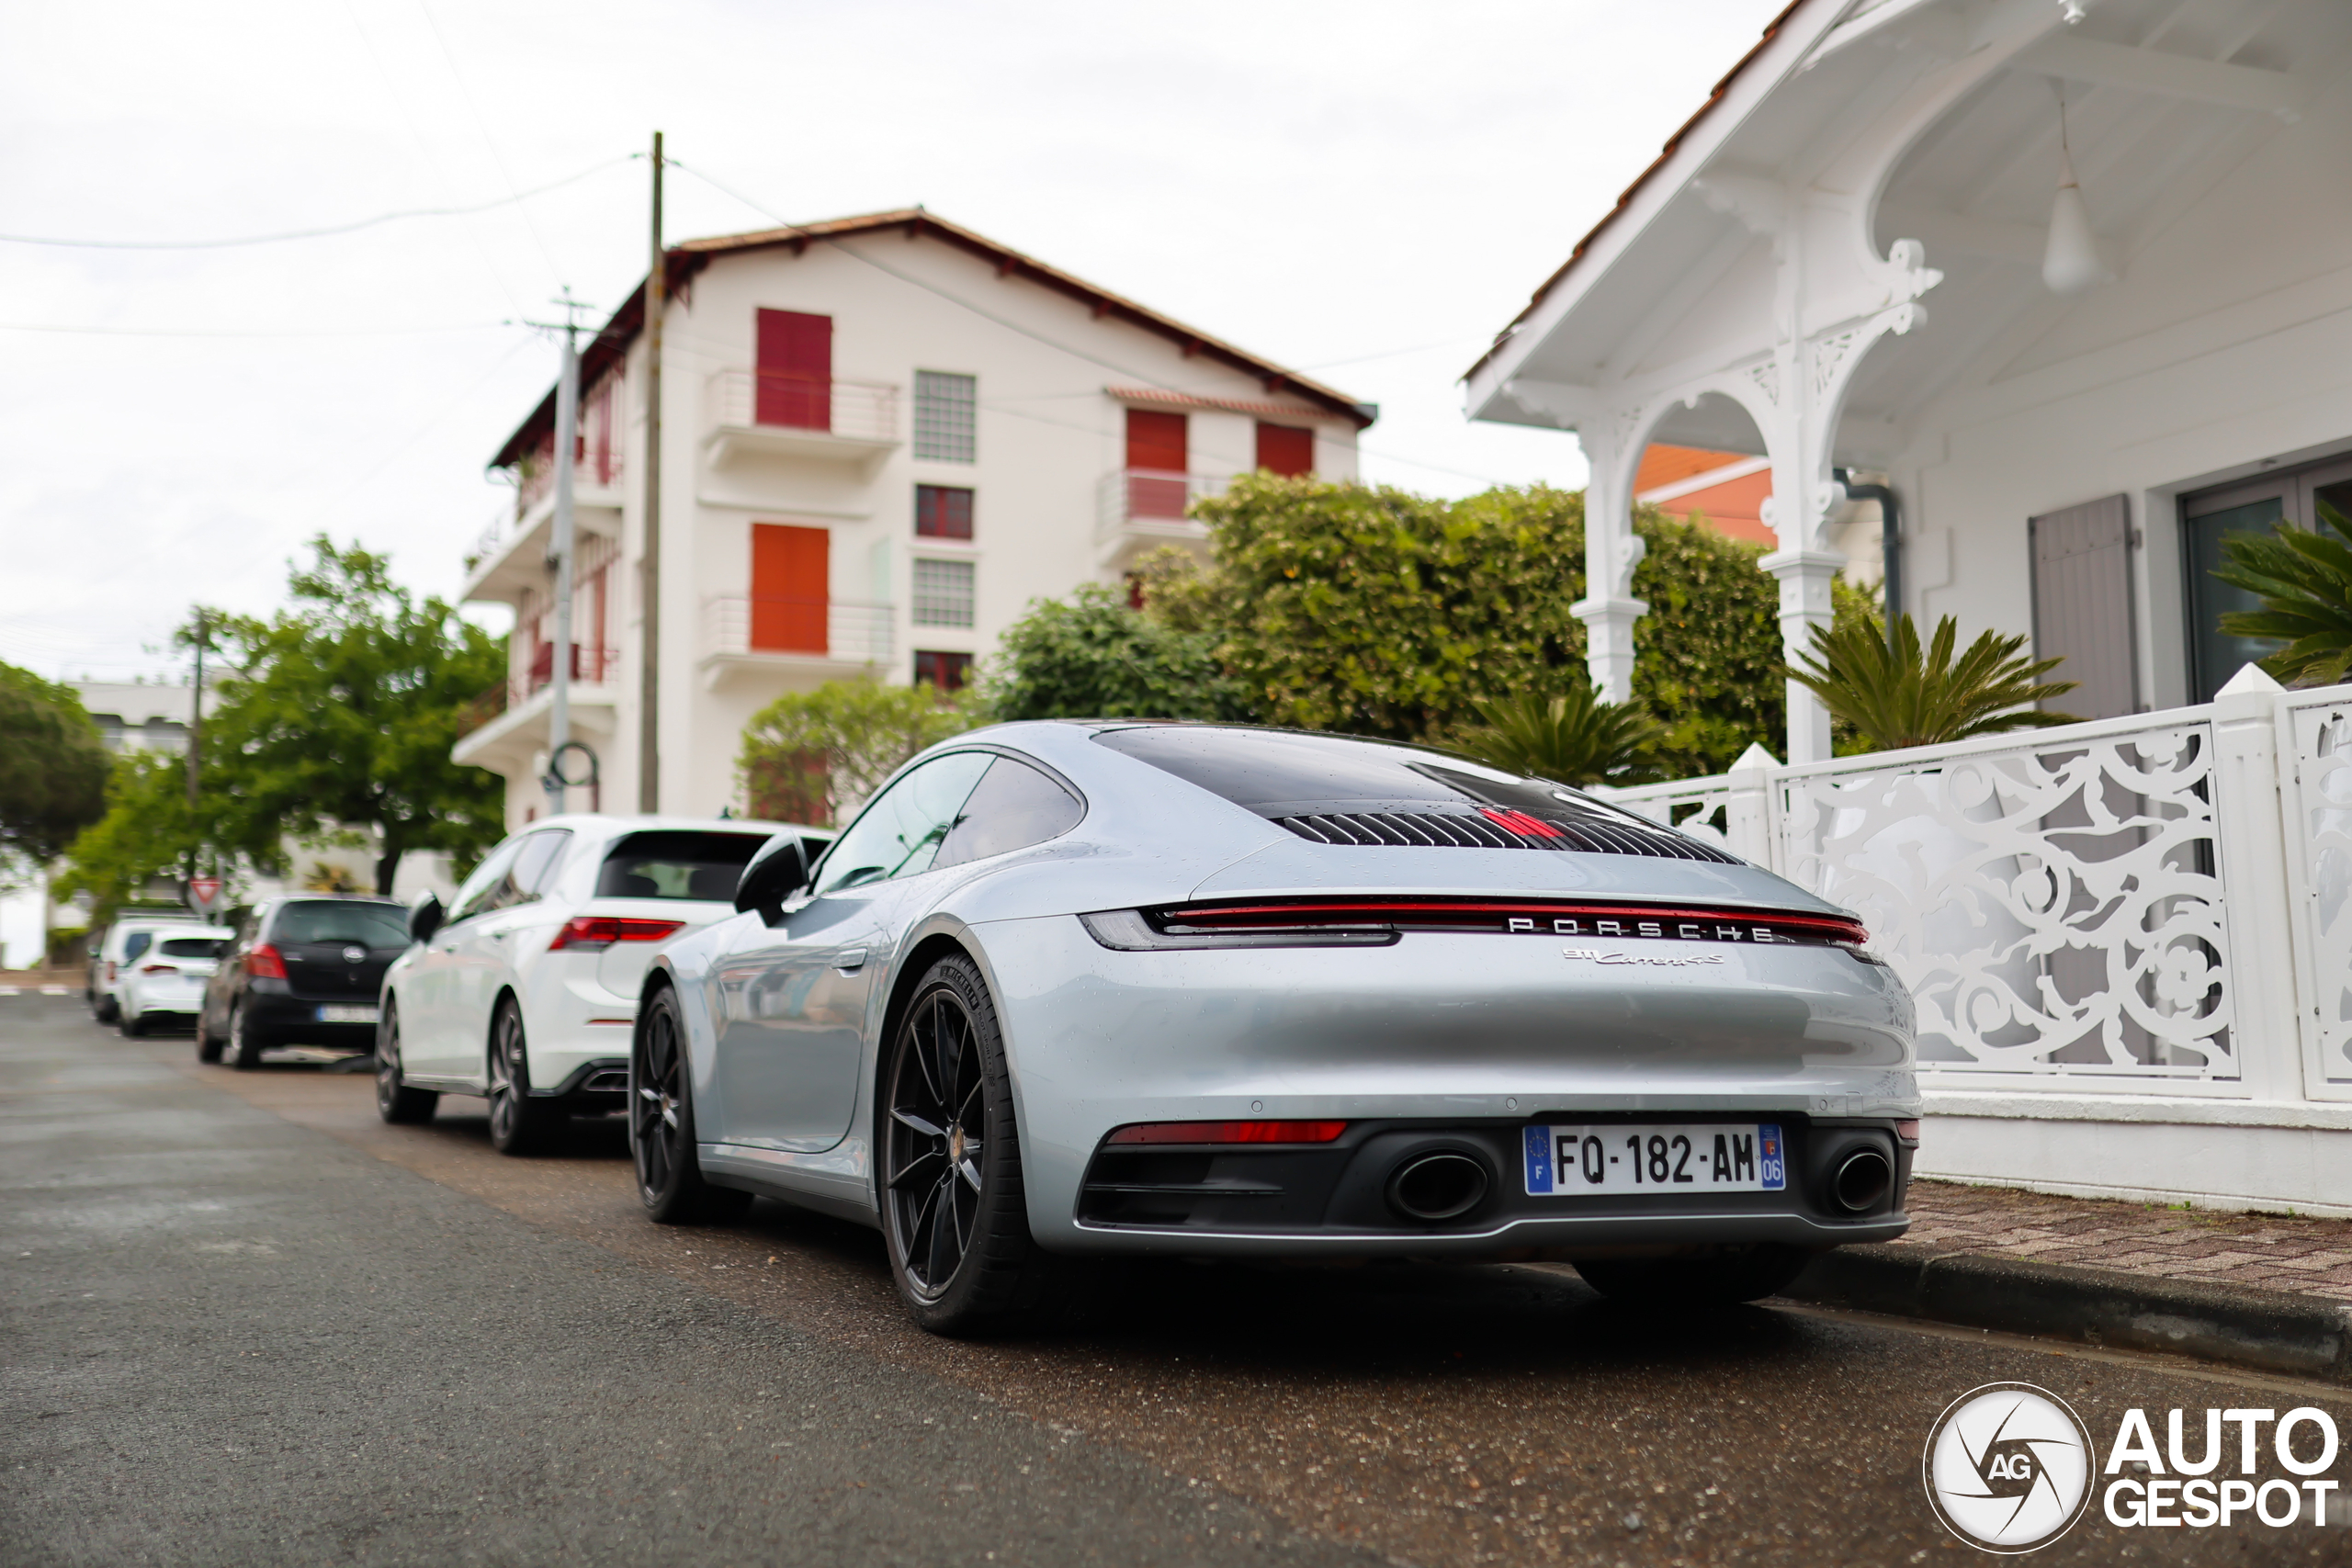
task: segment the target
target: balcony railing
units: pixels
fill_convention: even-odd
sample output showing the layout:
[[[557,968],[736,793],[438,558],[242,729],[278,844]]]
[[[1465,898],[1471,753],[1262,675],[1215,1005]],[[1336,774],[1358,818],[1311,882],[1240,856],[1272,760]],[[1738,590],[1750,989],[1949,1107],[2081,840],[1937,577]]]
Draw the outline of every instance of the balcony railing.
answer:
[[[702,632],[704,658],[739,658],[765,655],[792,656],[852,662],[884,662],[893,656],[895,613],[890,604],[783,595],[729,595],[705,601]]]
[[[1136,468],[1121,468],[1105,475],[1098,486],[1098,536],[1108,536],[1136,524],[1170,525],[1183,524],[1193,501],[1221,493],[1229,481],[1225,477]]]
[[[610,446],[590,451],[583,439],[574,470],[574,491],[614,489],[620,482],[623,471],[621,451]],[[551,462],[535,459],[520,465],[514,515],[520,518],[541,500],[552,493],[557,470]]]
[[[706,417],[711,427],[806,433],[863,443],[888,443],[899,440],[899,388],[892,384],[836,378],[813,378],[748,369],[727,369],[713,373],[706,386]]]
[[[494,720],[512,706],[517,706],[553,682],[554,644],[540,644],[522,676],[507,678],[482,694],[460,711],[459,733],[469,733]],[[611,647],[588,647],[574,643],[571,649],[572,681],[579,685],[605,685],[619,679],[620,650]]]

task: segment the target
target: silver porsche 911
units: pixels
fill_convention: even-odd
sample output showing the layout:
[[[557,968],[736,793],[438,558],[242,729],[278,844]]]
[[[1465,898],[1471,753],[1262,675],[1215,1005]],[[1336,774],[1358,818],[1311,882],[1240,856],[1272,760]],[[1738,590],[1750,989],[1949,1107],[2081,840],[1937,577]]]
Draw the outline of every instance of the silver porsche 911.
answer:
[[[1918,1122],[1910,1000],[1852,916],[1717,848],[1567,788],[1430,750],[1324,735],[1191,724],[1097,721],[1001,725],[933,747],[899,771],[810,867],[799,840],[780,836],[745,868],[735,915],[673,942],[650,969],[633,1041],[631,1141],[643,1202],[657,1220],[722,1217],[763,1193],[879,1226],[903,1298],[926,1328],[961,1333],[1053,1316],[1086,1292],[1094,1260],[1140,1255],[1298,1260],[1410,1258],[1568,1259],[1606,1295],[1667,1306],[1750,1300],[1780,1289],[1819,1248],[1897,1236]]]

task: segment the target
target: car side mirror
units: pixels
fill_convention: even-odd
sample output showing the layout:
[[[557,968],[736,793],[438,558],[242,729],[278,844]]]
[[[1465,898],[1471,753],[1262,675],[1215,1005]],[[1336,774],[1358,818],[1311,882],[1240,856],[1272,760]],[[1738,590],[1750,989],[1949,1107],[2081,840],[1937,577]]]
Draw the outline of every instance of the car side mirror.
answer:
[[[808,883],[808,862],[797,837],[782,833],[763,847],[746,865],[735,892],[734,906],[739,912],[758,911],[765,921],[773,926],[781,917],[783,902]]]
[[[445,921],[446,914],[444,907],[436,895],[428,894],[424,901],[412,910],[408,921],[408,931],[413,941],[420,943],[429,941]]]

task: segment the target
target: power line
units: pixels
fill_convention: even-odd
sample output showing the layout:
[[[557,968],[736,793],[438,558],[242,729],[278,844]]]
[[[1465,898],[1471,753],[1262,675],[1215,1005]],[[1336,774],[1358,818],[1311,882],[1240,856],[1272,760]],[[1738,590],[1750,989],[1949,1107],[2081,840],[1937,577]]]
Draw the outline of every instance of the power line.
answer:
[[[500,198],[470,206],[400,209],[345,223],[266,234],[203,240],[106,240],[0,234],[0,243],[65,248],[165,251],[234,248],[341,235],[407,219],[469,215],[527,201],[637,159],[642,154],[632,153],[600,164],[550,183]]]
[[[512,196],[514,191],[514,181],[487,128],[473,96],[427,0],[417,0],[418,7],[425,18],[464,99],[476,130]],[[560,284],[563,276],[561,268],[558,266],[527,206],[521,214],[553,277]],[[521,197],[514,195],[513,198],[519,204]]]
[[[139,337],[274,340],[401,336],[491,330],[517,324],[511,321],[375,328],[278,330],[117,327],[91,325],[0,322],[0,332]]]

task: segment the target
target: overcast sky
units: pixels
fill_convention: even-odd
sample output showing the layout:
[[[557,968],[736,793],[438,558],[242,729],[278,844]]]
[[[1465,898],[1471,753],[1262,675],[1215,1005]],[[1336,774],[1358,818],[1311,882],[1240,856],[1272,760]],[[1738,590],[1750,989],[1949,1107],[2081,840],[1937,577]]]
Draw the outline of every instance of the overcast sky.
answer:
[[[1572,437],[1466,424],[1455,379],[1757,36],[1784,0],[1568,0],[1453,4],[1005,0],[537,5],[503,0],[236,0],[210,5],[92,2],[11,8],[0,70],[0,235],[154,242],[233,237],[342,224],[395,209],[490,203],[580,175],[557,190],[471,217],[409,219],[330,238],[224,249],[101,250],[0,243],[0,658],[55,677],[172,678],[183,665],[159,649],[195,601],[258,613],[280,602],[287,559],[318,530],[391,554],[399,578],[424,592],[454,593],[467,548],[511,493],[488,482],[482,464],[553,378],[554,346],[513,320],[549,317],[561,287],[605,310],[644,274],[649,132],[663,129],[672,155],[794,220],[918,204],[1383,407],[1364,443],[1367,478],[1452,496],[1499,482],[1583,482]],[[769,226],[763,216],[682,172],[669,185],[670,240]]]

